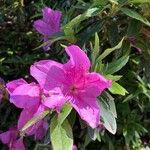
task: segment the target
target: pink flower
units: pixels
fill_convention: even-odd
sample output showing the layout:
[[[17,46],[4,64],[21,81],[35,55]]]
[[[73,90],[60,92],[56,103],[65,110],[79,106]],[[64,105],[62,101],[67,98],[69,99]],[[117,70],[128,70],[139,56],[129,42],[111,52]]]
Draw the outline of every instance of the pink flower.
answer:
[[[9,131],[7,131],[3,133],[0,134],[0,140],[1,140],[3,144],[7,144],[9,148],[9,150],[25,150],[25,148],[23,142],[23,138],[19,138],[18,140],[17,136],[18,132],[16,127],[12,127],[14,128],[10,128]]]
[[[42,105],[41,100],[41,90],[38,84],[32,83],[28,84],[25,80],[21,79],[17,79],[19,80],[10,81],[12,82],[7,83],[7,89],[10,95],[10,102],[14,104],[15,106],[19,108],[23,108],[18,121],[18,128],[19,130],[30,120],[41,113],[45,110],[45,106]],[[45,120],[41,120],[26,130],[25,133],[28,135],[34,135],[36,139],[42,139],[45,134],[48,127],[47,123]]]
[[[42,10],[43,14],[43,18],[35,21],[33,26],[34,26],[35,29],[44,36],[44,42],[48,41],[49,37],[50,37],[54,34],[60,31],[60,24],[61,14],[62,16],[61,12],[56,10],[57,11],[55,11],[50,8],[46,7]],[[51,44],[44,46],[44,50],[46,50],[47,51],[50,45]]]
[[[61,109],[62,106],[66,101],[70,103],[78,113],[83,120],[84,120],[93,128],[97,127],[99,125],[100,117],[100,109],[96,99],[98,95],[99,96],[102,91],[111,86],[111,82],[110,80],[106,80],[103,76],[99,74],[94,72],[90,73],[89,71],[90,67],[91,66],[90,61],[87,56],[78,46],[72,45],[73,46],[69,46],[65,49],[67,53],[70,57],[70,60],[65,64],[58,63],[54,61],[48,60],[46,60],[40,61],[31,66],[31,70],[30,71],[32,76],[38,81],[40,85],[48,94],[45,98],[43,104],[48,107],[50,108],[54,108]]]
[[[78,150],[76,145],[73,145],[72,150]]]

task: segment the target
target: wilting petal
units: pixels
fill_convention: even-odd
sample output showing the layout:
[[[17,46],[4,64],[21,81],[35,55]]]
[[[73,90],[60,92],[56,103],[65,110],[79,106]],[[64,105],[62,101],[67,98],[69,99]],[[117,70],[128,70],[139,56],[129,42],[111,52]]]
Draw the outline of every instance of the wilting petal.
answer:
[[[97,73],[93,72],[94,73],[87,73],[85,77],[86,79],[85,87],[91,86],[95,86],[95,89],[98,88],[98,93],[95,95],[97,96],[101,94],[101,92],[107,88],[111,87],[112,83],[112,81],[110,80],[105,79],[103,76]]]
[[[5,132],[0,134],[0,140],[1,140],[3,144],[7,144],[16,139],[17,135],[17,130],[15,126],[14,128],[10,128],[9,130]]]
[[[25,147],[23,143],[23,139],[21,138],[17,139],[19,140],[14,141],[12,147],[11,145],[10,150],[25,150]]]
[[[7,83],[6,86],[9,93],[11,93],[19,86],[23,84],[27,84],[27,82],[23,79],[22,78],[20,79],[14,80]]]
[[[80,115],[81,119],[82,119],[88,123],[92,128],[96,128],[99,124],[100,120],[100,109],[97,103],[96,98],[94,93],[96,92],[97,94],[97,91],[93,91],[94,89],[94,87],[90,88],[86,88],[84,92],[79,94],[76,98],[74,96],[74,99],[70,102],[71,104],[78,113]]]
[[[10,102],[14,104],[16,107],[21,108],[28,108],[33,106],[39,104],[40,99],[40,95],[39,88],[37,85],[30,83],[32,84],[25,84],[21,85],[14,90],[10,95]]]
[[[35,20],[33,27],[40,33],[44,35],[51,35],[53,32],[52,28],[46,23],[40,19],[36,21]]]
[[[58,63],[54,61],[48,60],[44,60],[37,62],[32,65],[31,64],[30,70],[30,74],[37,80],[41,87],[42,89],[46,81],[47,77],[47,75],[52,65],[53,66],[59,66],[57,67],[62,68],[62,64]],[[48,84],[50,84],[49,82]]]
[[[88,57],[87,56],[84,51],[82,51],[79,47],[75,45],[72,45],[65,48],[65,49],[67,53],[70,57],[70,59],[65,65],[65,69],[70,70],[71,68],[75,70],[75,73],[78,73],[84,71],[82,72],[87,72],[89,70],[90,66],[90,61]]]

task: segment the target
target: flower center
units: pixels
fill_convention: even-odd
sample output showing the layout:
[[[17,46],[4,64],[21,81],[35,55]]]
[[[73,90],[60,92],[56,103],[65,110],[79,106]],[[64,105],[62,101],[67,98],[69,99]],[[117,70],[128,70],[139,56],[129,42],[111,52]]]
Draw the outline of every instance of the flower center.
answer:
[[[78,88],[74,85],[73,84],[70,88],[70,92],[73,94],[77,94],[78,92]]]

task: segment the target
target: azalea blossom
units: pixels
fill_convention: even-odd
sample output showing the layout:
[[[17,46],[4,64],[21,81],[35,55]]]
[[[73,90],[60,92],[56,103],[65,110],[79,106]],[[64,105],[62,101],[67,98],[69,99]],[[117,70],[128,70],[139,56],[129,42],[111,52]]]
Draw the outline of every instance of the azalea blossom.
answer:
[[[60,31],[60,23],[61,15],[62,15],[60,11],[56,10],[52,10],[51,8],[47,7],[46,7],[42,10],[43,16],[43,18],[35,21],[33,25],[33,26],[38,32],[44,36],[43,39],[44,37],[44,42],[47,42],[50,37],[54,34]],[[43,47],[45,51],[49,50],[49,48],[50,44],[47,45]]]
[[[23,142],[23,138],[22,137],[18,138],[17,137],[18,132],[17,127],[12,127],[14,128],[10,128],[9,131],[7,131],[3,133],[0,134],[0,139],[3,144],[7,144],[9,148],[9,150],[25,150],[25,148]]]
[[[79,47],[75,45],[72,45],[65,48],[66,53],[68,54],[70,58],[68,62],[64,64],[59,63],[51,60],[43,60],[38,62],[31,66],[30,72],[33,77],[37,80],[40,85],[47,93],[43,101],[43,104],[48,107],[51,108],[61,109],[61,108],[65,102],[69,102],[73,108],[77,111],[81,118],[87,122],[92,128],[96,128],[99,124],[100,120],[100,110],[99,106],[97,102],[97,98],[101,93],[105,89],[110,87],[112,82],[111,81],[106,79],[101,75],[95,72],[89,72],[91,66],[90,61],[85,53]]]
[[[23,108],[18,121],[18,128],[19,130],[22,129],[25,124],[34,117],[37,116],[45,110],[45,106],[42,105],[41,100],[41,93],[39,85],[35,83],[32,83],[28,84],[25,80],[21,79],[17,79],[19,80],[10,81],[12,82],[7,83],[7,89],[10,95],[10,102],[14,104],[15,106],[19,108]],[[34,135],[36,139],[42,139],[45,134],[48,127],[48,125],[46,121],[45,120],[41,120],[35,124],[27,129],[25,132],[28,135]]]

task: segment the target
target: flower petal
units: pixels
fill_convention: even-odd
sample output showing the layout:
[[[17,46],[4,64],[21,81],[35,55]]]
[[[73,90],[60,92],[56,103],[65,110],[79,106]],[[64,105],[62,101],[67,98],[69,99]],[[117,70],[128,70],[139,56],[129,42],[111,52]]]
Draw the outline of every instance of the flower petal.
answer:
[[[34,117],[37,116],[45,110],[45,106],[41,105],[40,106],[31,108],[29,109],[25,109],[21,112],[18,122],[18,128],[20,131],[21,127],[22,129],[24,125]],[[34,135],[35,137],[35,139],[42,139],[44,135],[45,135],[48,128],[48,126],[47,122],[43,119],[41,120],[40,120],[36,123],[27,129],[25,132],[27,135]]]
[[[34,22],[33,27],[40,33],[44,35],[49,35],[53,34],[53,30],[52,29],[47,23],[40,19],[35,21]]]
[[[60,87],[62,91],[63,90],[64,90],[66,85],[70,83],[67,81],[66,75],[64,71],[61,67],[57,66],[53,66],[55,65],[51,66],[48,73],[47,74],[44,86],[44,89],[48,91],[52,90],[56,87]]]
[[[53,10],[50,8],[46,7],[42,10],[43,14],[43,21],[47,23],[48,25],[49,23],[50,28],[51,28],[53,33],[61,31],[60,30],[60,20],[62,15],[60,11],[54,10]]]
[[[90,61],[89,59],[83,50],[81,50],[78,46],[74,45],[72,45],[65,48],[65,49],[67,53],[70,57],[70,60],[66,63],[64,67],[65,67],[66,70],[70,70],[71,68],[75,70],[75,74],[76,73],[83,71],[81,72],[87,72],[90,68]]]
[[[24,84],[17,87],[10,95],[10,102],[14,104],[16,107],[21,108],[28,108],[39,104],[40,98],[39,86],[36,85],[31,83],[32,84]]]
[[[11,148],[13,150],[25,150],[25,146],[24,145],[23,140],[24,139],[20,138],[14,142]]]
[[[112,83],[112,81],[110,80],[105,79],[102,75],[101,75],[97,73],[93,72],[91,73],[87,73],[85,77],[86,79],[85,87],[92,86],[94,86],[96,90],[97,87],[98,89],[98,93],[95,95],[97,96],[101,94],[101,92],[107,88],[111,87]]]
[[[3,133],[0,134],[0,140],[1,140],[3,144],[9,144],[11,141],[16,139],[17,135],[17,131],[16,127],[12,127],[14,128],[11,128],[7,131]]]
[[[81,93],[76,97],[70,101],[71,104],[78,113],[80,115],[81,119],[82,119],[88,123],[92,128],[96,128],[99,124],[100,120],[100,109],[98,104],[97,103],[95,95],[95,92],[97,93],[97,91],[92,91],[95,89],[94,88],[95,87],[91,87],[84,90],[86,91],[83,93]]]
[[[44,60],[37,62],[32,65],[31,64],[30,70],[30,74],[37,80],[41,87],[42,89],[43,87],[44,86],[47,79],[47,75],[50,70],[51,66],[59,66],[57,67],[62,68],[62,64],[58,63],[54,61],[48,60]],[[48,84],[50,84],[49,82]]]
[[[23,84],[27,84],[27,82],[23,79],[22,78],[20,79],[14,80],[7,83],[6,86],[9,93],[11,93],[19,86]]]
[[[60,88],[56,88],[52,90],[50,92],[49,90],[49,94],[50,96],[46,98],[45,97],[43,104],[47,107],[53,109],[55,109],[59,112],[62,107],[66,101],[66,99],[62,93],[61,89]]]
[[[34,132],[35,139],[41,140],[45,135],[48,128],[48,124],[46,120],[42,119],[44,120],[41,120],[38,124],[38,128],[35,128],[35,126],[34,126],[34,130],[35,134]]]

